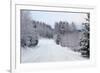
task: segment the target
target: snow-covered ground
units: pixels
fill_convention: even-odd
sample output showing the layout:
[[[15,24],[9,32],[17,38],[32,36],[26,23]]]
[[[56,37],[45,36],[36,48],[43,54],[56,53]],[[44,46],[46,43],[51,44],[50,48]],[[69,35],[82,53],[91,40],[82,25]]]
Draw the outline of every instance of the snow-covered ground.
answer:
[[[25,63],[36,62],[43,62],[58,61],[67,61],[80,60],[84,60],[86,59],[82,57],[81,58],[80,53],[75,52],[70,49],[71,48],[65,47],[61,47],[60,45],[56,45],[56,44],[53,39],[40,39],[39,42],[38,46],[31,48],[21,48],[21,63]]]

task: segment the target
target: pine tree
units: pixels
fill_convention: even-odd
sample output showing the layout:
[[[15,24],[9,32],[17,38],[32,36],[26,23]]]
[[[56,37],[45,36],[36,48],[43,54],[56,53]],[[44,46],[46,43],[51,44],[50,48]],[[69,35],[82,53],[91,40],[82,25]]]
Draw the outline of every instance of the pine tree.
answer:
[[[71,31],[75,32],[76,31],[76,27],[74,22],[71,23],[71,29],[70,27]]]
[[[82,56],[86,58],[90,58],[90,44],[89,46],[90,42],[89,44],[90,40],[90,26],[89,28],[90,22],[90,15],[91,14],[87,13],[87,17],[86,20],[85,18],[86,22],[82,24],[84,25],[84,30],[82,31],[83,33],[82,32],[83,37],[81,39],[80,44],[81,48],[80,51]]]

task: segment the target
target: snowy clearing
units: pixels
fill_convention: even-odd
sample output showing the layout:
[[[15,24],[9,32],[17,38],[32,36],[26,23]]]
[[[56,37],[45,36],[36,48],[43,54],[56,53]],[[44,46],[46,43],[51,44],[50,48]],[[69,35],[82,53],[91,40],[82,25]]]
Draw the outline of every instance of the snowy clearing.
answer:
[[[39,42],[38,46],[31,48],[26,47],[28,48],[21,48],[21,63],[25,63],[38,62],[44,62],[59,61],[71,61],[80,60],[84,60],[86,59],[82,57],[81,58],[80,53],[72,51],[70,48],[66,47],[62,47],[59,45],[57,45],[53,39],[40,39]]]

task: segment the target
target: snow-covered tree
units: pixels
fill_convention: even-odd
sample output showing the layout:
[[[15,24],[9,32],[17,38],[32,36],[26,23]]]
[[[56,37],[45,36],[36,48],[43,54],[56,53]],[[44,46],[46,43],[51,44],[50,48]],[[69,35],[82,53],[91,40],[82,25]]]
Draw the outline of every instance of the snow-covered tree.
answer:
[[[76,26],[74,22],[71,23],[71,28],[70,28],[72,32],[76,31]]]
[[[29,11],[25,10],[21,10],[20,13],[21,27],[21,37],[20,41],[21,43],[21,47],[29,46],[30,48],[30,44],[32,46],[36,46],[37,42],[38,43],[37,39],[38,40],[37,32],[35,31],[36,29],[36,27],[33,27],[32,22],[31,13]],[[34,44],[33,45],[33,43],[34,43]]]
[[[91,14],[87,13],[87,18],[85,18],[86,22],[82,24],[85,26],[84,27],[83,36],[81,39],[80,44],[81,47],[80,50],[82,56],[88,58],[90,57],[90,42],[89,44],[90,40],[90,25],[89,27],[90,23],[90,15]]]
[[[69,32],[70,27],[69,29],[69,23],[66,21],[58,21],[60,22],[56,22],[55,25],[55,27],[54,31],[55,29],[56,40],[56,44],[60,44],[61,46],[62,36],[63,36],[68,32]]]

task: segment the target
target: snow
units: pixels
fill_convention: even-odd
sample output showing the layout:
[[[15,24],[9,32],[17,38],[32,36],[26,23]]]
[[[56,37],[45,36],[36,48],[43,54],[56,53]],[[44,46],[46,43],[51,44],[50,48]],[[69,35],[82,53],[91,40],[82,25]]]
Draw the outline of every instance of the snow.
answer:
[[[84,60],[86,59],[82,57],[81,58],[80,53],[75,52],[70,49],[71,48],[65,47],[61,47],[60,45],[56,45],[55,41],[52,39],[40,39],[39,42],[38,46],[31,48],[25,47],[27,48],[21,48],[21,63],[25,63],[38,62],[43,62],[58,61],[67,61],[80,60]]]

